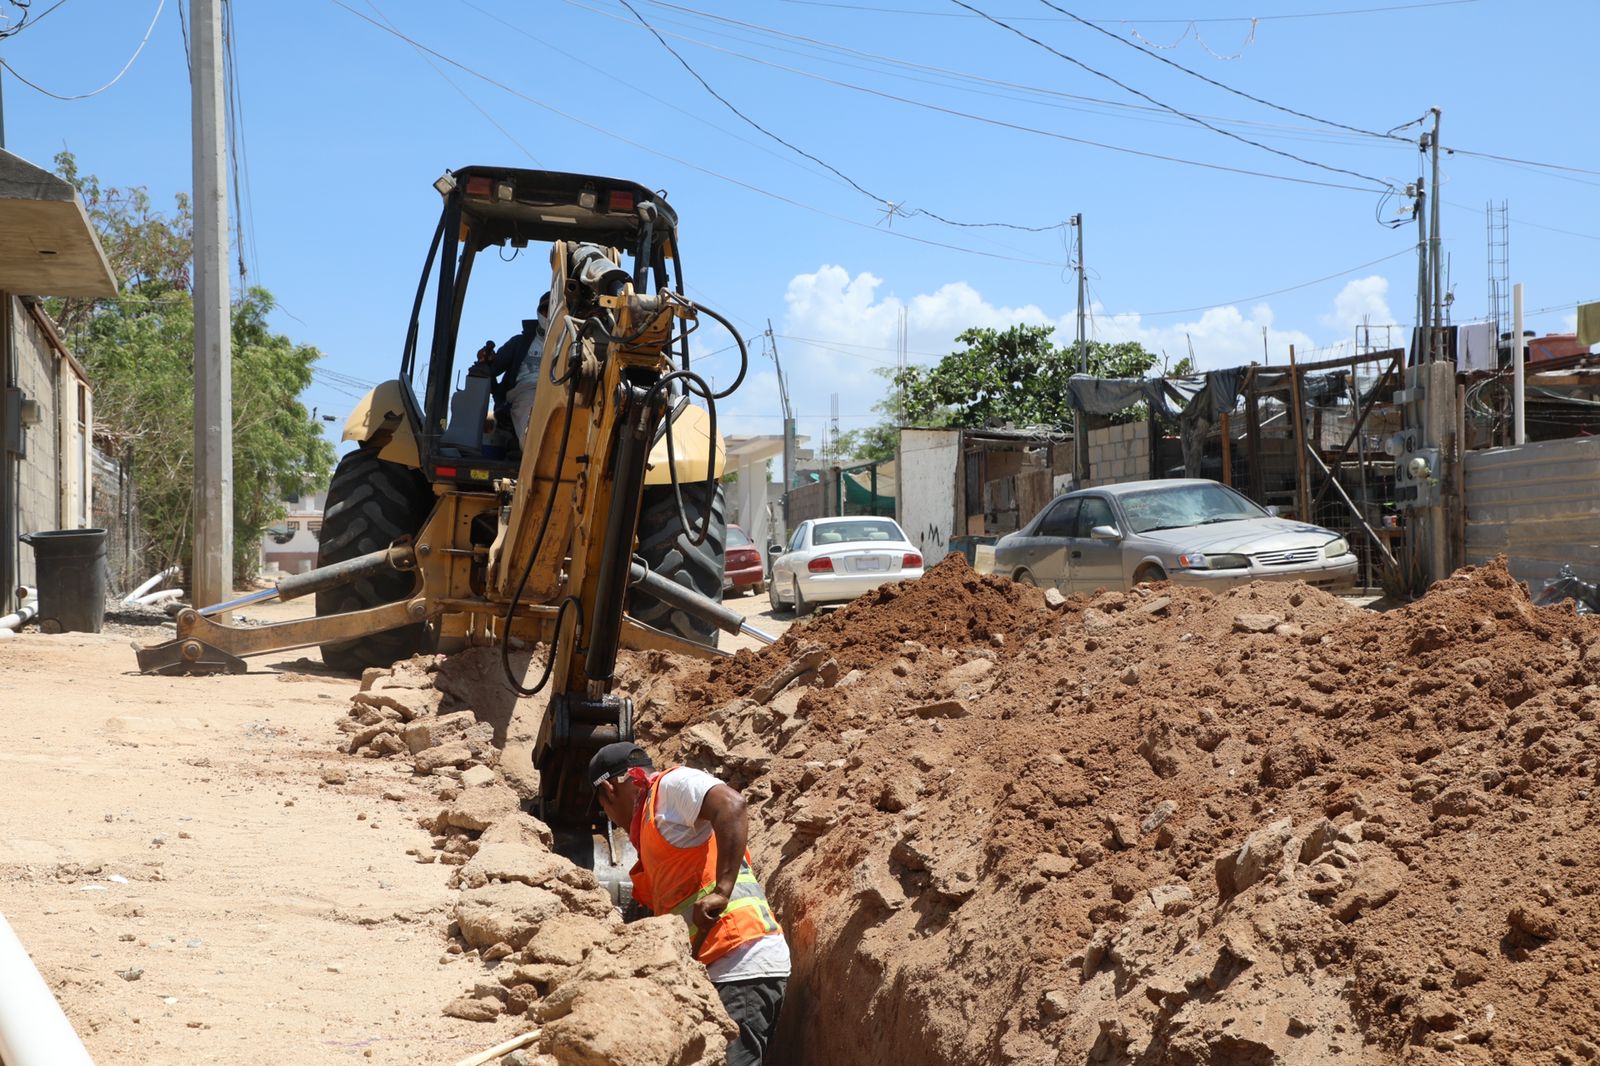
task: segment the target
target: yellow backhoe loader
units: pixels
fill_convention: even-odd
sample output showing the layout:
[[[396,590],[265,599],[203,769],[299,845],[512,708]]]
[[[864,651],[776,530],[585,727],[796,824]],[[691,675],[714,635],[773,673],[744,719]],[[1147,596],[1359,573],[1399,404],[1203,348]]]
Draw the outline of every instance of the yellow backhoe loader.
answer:
[[[241,671],[247,655],[319,645],[327,663],[348,670],[391,662],[419,650],[498,644],[511,683],[528,694],[548,686],[551,694],[534,755],[541,782],[540,815],[557,830],[583,834],[600,824],[584,772],[593,750],[633,735],[631,702],[610,693],[618,649],[650,647],[713,656],[717,630],[754,632],[720,603],[724,525],[719,479],[724,464],[714,405],[742,382],[748,357],[743,341],[725,318],[685,297],[676,215],[661,194],[629,181],[554,172],[469,166],[434,182],[444,204],[415,297],[398,379],[375,388],[349,417],[344,438],[359,445],[338,464],[326,500],[317,568],[235,601],[180,612],[176,639],[137,652],[141,669],[154,674]],[[489,312],[513,321],[528,316],[548,284],[548,310],[516,380],[533,391],[523,444],[487,411],[494,380],[483,366],[458,374],[458,350],[491,366],[494,347],[466,340],[509,324],[465,303],[475,266],[539,257],[548,248],[550,269],[512,286],[487,279]],[[718,393],[691,366],[688,336],[708,317],[730,331],[741,359],[737,380]],[[317,617],[257,626],[229,625],[228,613],[258,600],[316,595]],[[548,645],[540,680],[529,689],[510,670],[511,641]]]

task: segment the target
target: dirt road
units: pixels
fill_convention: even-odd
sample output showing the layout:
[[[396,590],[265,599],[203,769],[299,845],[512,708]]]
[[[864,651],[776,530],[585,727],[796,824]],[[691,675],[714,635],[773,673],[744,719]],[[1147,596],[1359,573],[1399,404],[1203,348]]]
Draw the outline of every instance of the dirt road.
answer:
[[[439,1007],[472,984],[471,963],[446,953],[451,866],[419,862],[407,851],[430,852],[430,835],[417,822],[438,812],[437,779],[415,778],[403,763],[341,755],[337,727],[357,683],[323,673],[315,654],[291,653],[254,660],[246,676],[166,679],[137,675],[129,643],[135,632],[122,628],[100,635],[23,635],[0,644],[1,720],[0,905],[98,1062],[149,1063],[452,1062],[514,1031],[441,1017]],[[786,619],[761,618],[765,597],[731,601],[765,629],[786,629]],[[299,604],[252,608],[253,616],[274,620],[304,613]],[[152,642],[159,631],[147,628],[137,639]]]

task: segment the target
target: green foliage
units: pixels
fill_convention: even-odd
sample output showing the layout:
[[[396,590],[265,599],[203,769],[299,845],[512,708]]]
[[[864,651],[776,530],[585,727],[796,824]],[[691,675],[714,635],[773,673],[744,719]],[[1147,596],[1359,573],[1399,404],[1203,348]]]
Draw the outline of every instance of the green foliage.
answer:
[[[843,432],[835,439],[832,450],[837,459],[862,462],[879,462],[893,460],[896,456],[898,444],[898,425],[886,422],[864,428]]]
[[[143,190],[102,189],[94,177],[80,177],[70,153],[57,156],[57,172],[79,186],[121,287],[121,295],[108,301],[59,302],[49,309],[73,339],[93,385],[97,437],[109,440],[131,458],[151,569],[191,562],[194,477],[194,313],[188,273],[192,248],[187,200],[180,196],[172,217],[153,211]],[[235,578],[251,578],[257,573],[260,541],[266,529],[283,515],[281,499],[327,480],[335,454],[298,398],[311,381],[311,369],[321,352],[271,331],[265,319],[275,304],[267,291],[253,287],[242,294],[232,308],[232,361]]]
[[[989,328],[968,329],[956,339],[966,347],[945,357],[932,369],[914,366],[889,374],[894,391],[886,413],[899,416],[900,424],[933,427],[952,425],[975,427],[990,425],[1070,427],[1073,420],[1066,385],[1079,366],[1075,346],[1058,347],[1052,343],[1053,326],[1015,325],[1002,331]],[[1086,352],[1087,373],[1097,377],[1142,377],[1158,359],[1136,342],[1117,343],[1089,342]]]

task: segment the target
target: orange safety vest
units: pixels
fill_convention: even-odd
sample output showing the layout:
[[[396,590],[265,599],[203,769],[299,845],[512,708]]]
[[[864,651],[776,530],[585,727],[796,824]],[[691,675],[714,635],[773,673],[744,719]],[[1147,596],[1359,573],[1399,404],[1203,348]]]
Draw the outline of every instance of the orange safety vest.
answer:
[[[746,850],[728,905],[711,929],[704,934],[695,926],[692,913],[693,905],[716,889],[717,847],[714,834],[697,847],[680,848],[670,844],[655,826],[657,783],[669,770],[658,776],[646,796],[638,843],[640,858],[630,872],[635,899],[656,915],[673,914],[685,921],[695,959],[708,965],[746,943],[783,931],[773,915],[761,886],[753,874],[749,854]]]

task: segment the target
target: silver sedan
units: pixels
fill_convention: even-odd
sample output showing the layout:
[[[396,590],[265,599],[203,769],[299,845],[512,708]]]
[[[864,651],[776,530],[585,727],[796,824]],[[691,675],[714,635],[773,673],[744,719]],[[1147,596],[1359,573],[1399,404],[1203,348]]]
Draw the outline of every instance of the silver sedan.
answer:
[[[923,573],[923,557],[893,519],[861,516],[813,519],[798,525],[787,548],[774,555],[768,593],[773,611],[792,608],[797,616],[809,615],[818,605],[845,603],[887,582],[919,578]]]
[[[1092,592],[1099,588],[1126,590],[1141,582],[1167,580],[1184,584],[1224,587],[1259,580],[1302,580],[1319,587],[1337,589],[1353,586],[1359,564],[1344,538],[1329,529],[1275,517],[1230,488],[1206,479],[1173,479],[1118,484],[1076,491],[1054,499],[1021,529],[1000,539],[995,548],[995,572],[1022,582],[1072,592]]]

